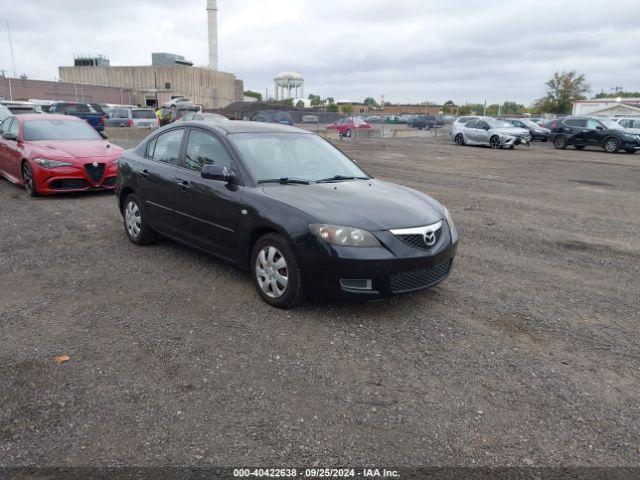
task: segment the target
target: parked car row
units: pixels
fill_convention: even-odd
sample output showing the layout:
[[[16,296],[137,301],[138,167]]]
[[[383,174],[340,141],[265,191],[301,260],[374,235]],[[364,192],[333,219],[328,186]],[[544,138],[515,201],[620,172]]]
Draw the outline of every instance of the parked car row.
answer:
[[[528,129],[517,127],[510,122],[489,117],[479,116],[481,117],[461,117],[453,122],[450,132],[452,138],[457,145],[476,145],[489,146],[494,149],[503,148],[513,149],[517,145],[524,144],[528,145],[531,140],[531,135]]]
[[[445,280],[451,272],[459,236],[447,208],[424,193],[373,178],[329,142],[306,130],[263,122],[231,122],[204,114],[196,120],[182,119],[151,133],[138,147],[125,151],[104,139],[93,127],[74,115],[48,114],[8,115],[0,124],[0,175],[23,188],[32,196],[84,190],[116,190],[117,205],[123,219],[124,233],[135,245],[145,245],[161,235],[225,259],[249,271],[260,297],[271,306],[291,309],[307,296],[334,299],[374,299],[427,289]],[[339,125],[364,125],[356,116]]]

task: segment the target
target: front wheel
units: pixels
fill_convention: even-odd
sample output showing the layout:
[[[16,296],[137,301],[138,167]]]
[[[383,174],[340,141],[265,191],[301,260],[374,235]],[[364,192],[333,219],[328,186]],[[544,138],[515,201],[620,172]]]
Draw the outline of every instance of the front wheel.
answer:
[[[27,192],[31,197],[38,197],[39,195],[36,186],[36,182],[29,164],[27,161],[24,161],[22,168],[22,172],[24,185]]]
[[[284,309],[288,309],[297,305],[302,301],[301,274],[295,257],[288,243],[282,236],[272,233],[264,236],[258,240],[252,251],[251,270],[254,282],[261,297],[265,302],[274,307]]]
[[[146,218],[139,199],[135,194],[129,194],[124,202],[123,215],[124,225],[127,236],[131,242],[137,245],[144,245],[153,242],[156,238],[155,232],[148,226]]]
[[[495,149],[499,149],[501,146],[501,141],[499,137],[497,136],[492,136],[490,139],[490,144],[491,148]]]
[[[553,142],[556,149],[566,149],[567,145],[567,141],[565,136],[563,135],[558,135],[554,140]]]
[[[351,129],[347,129],[345,133],[345,135],[347,138],[351,138],[352,136],[352,131]]]
[[[460,133],[455,136],[454,140],[457,146],[463,146],[465,145],[465,141],[463,135]]]
[[[620,147],[620,143],[618,139],[614,138],[610,138],[606,140],[605,141],[603,147],[604,151],[608,153],[616,153],[619,151]]]

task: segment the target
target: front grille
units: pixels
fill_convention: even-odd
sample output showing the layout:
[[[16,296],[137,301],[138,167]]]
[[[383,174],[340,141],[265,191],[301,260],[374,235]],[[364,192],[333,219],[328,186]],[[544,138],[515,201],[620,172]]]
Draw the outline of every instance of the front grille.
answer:
[[[85,164],[85,169],[87,173],[91,179],[94,183],[100,183],[104,175],[105,170],[106,166],[104,163],[99,163],[97,167],[94,167],[93,164]]]
[[[393,293],[402,293],[409,292],[426,288],[433,286],[445,279],[450,271],[453,259],[450,259],[430,269],[419,270],[403,272],[391,275],[390,288]]]
[[[50,183],[49,186],[50,189],[68,190],[75,189],[83,189],[89,187],[89,184],[83,179],[61,179],[59,180],[55,180]]]
[[[435,242],[431,245],[426,245],[424,235],[420,234],[409,234],[405,235],[401,234],[395,235],[406,244],[414,248],[422,250],[430,250],[436,246],[440,240],[443,231],[442,227],[433,233],[435,233]]]

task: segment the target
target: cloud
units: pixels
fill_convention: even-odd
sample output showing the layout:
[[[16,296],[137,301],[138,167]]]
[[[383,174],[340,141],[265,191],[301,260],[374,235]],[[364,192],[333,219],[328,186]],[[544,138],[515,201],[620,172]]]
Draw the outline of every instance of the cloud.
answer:
[[[243,79],[247,88],[272,91],[273,76],[283,70],[297,70],[306,77],[306,92],[358,101],[368,96],[399,102],[436,101],[476,102],[514,100],[527,104],[544,94],[544,83],[555,71],[575,69],[584,73],[595,91],[617,86],[640,91],[640,61],[636,54],[640,39],[640,1],[619,0],[616,5],[617,16],[602,16],[601,2],[591,0],[555,2],[551,13],[545,4],[528,0],[513,0],[506,2],[471,0],[447,1],[399,0],[395,2],[375,0],[219,0],[220,67]],[[181,54],[200,65],[208,63],[205,0],[184,0],[178,4],[165,0],[111,0],[107,2],[87,2],[83,0],[56,0],[54,7],[46,0],[24,0],[0,11],[1,19],[10,21],[18,74],[25,73],[32,78],[55,78],[58,65],[70,65],[76,53],[103,53],[115,64],[149,64],[152,51],[166,51]],[[7,41],[0,42],[0,69],[12,71]]]

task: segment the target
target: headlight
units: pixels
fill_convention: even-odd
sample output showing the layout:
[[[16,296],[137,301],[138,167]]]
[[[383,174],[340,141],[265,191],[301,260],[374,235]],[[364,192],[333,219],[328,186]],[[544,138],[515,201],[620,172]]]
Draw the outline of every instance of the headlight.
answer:
[[[450,229],[452,229],[454,225],[453,222],[451,215],[448,209],[443,205],[443,212],[446,220],[448,224]]]
[[[369,232],[358,228],[321,224],[309,224],[310,231],[320,239],[333,245],[342,246],[365,247],[372,247],[381,246],[376,237]]]
[[[49,169],[57,168],[67,166],[72,166],[73,163],[41,158],[37,158],[33,160],[35,163],[44,168]]]

